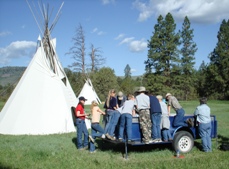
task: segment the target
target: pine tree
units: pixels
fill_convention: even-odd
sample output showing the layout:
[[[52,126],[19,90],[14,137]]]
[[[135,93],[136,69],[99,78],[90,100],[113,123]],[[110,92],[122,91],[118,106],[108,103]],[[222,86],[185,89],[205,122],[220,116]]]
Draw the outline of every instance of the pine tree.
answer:
[[[217,36],[218,40],[217,44],[213,51],[210,55],[210,64],[208,68],[208,78],[212,80],[210,88],[222,96],[221,99],[229,98],[229,50],[229,20],[227,21],[223,20],[220,26],[220,28]]]
[[[182,27],[182,31],[180,31],[181,39],[180,44],[181,42],[182,47],[180,52],[182,56],[181,57],[181,66],[182,72],[181,70],[182,75],[181,79],[182,81],[181,85],[182,89],[184,92],[185,96],[185,100],[187,100],[188,96],[188,95],[191,91],[193,87],[194,79],[193,73],[194,73],[195,56],[195,52],[197,51],[196,43],[193,40],[194,35],[193,34],[194,29],[191,29],[191,25],[189,20],[187,16],[186,16],[183,23]]]
[[[196,83],[194,85],[195,89],[196,87],[197,93],[200,96],[198,97],[203,97],[205,96],[206,98],[207,94],[206,81],[206,74],[207,66],[203,60],[198,70],[195,75],[196,75],[196,79],[197,79]]]
[[[124,70],[125,76],[125,78],[129,78],[127,77],[131,78],[131,69],[129,65],[130,64],[127,64]]]
[[[164,19],[161,15],[160,15],[157,20],[158,23],[154,26],[154,30],[153,35],[148,43],[148,59],[145,63],[146,67],[146,73],[153,73],[157,75],[163,76],[163,78],[158,78],[159,81],[159,79],[163,79],[163,81],[157,82],[164,86],[170,87],[173,85],[172,82],[172,78],[176,78],[175,77],[174,75],[178,72],[174,69],[173,71],[173,68],[177,67],[177,64],[179,64],[179,58],[177,46],[179,45],[179,34],[175,33],[176,27],[176,25],[172,16],[169,12]]]

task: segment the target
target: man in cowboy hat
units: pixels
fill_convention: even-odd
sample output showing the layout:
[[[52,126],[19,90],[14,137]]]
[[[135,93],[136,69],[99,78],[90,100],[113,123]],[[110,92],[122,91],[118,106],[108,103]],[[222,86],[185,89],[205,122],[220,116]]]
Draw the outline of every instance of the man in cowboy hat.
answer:
[[[184,120],[184,116],[185,112],[184,110],[176,98],[177,97],[172,96],[172,94],[171,93],[167,93],[165,97],[168,102],[168,112],[170,116],[171,107],[175,110],[176,114],[176,116],[174,118],[173,125],[174,127],[183,126],[187,127],[190,126],[190,127],[194,125],[195,124],[193,124],[189,122],[189,124],[185,123]]]
[[[151,137],[151,125],[152,127],[150,116],[150,110],[149,112],[150,106],[150,101],[149,96],[145,94],[146,92],[146,91],[145,87],[141,86],[138,91],[139,94],[136,97],[136,105],[138,110],[139,116],[140,127],[142,131],[143,137],[144,137],[143,140],[145,143],[146,144],[148,144],[152,142]]]

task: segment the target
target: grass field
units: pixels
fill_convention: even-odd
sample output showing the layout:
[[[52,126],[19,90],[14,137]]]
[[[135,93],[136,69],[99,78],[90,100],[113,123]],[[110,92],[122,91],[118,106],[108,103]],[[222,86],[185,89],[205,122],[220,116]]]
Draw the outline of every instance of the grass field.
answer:
[[[227,169],[229,165],[229,151],[223,151],[218,148],[223,142],[229,144],[229,101],[209,101],[208,105],[210,106],[212,114],[216,115],[218,123],[218,139],[212,139],[213,147],[213,153],[204,153],[200,151],[200,140],[195,140],[195,145],[191,152],[185,154],[183,159],[174,158],[174,152],[171,145],[166,146],[158,146],[152,145],[136,147],[128,147],[129,152],[127,161],[124,157],[124,147],[121,145],[114,145],[110,143],[103,142],[102,140],[96,140],[98,147],[96,148],[97,152],[91,155],[87,150],[81,151],[77,150],[75,145],[76,133],[62,134],[58,135],[58,134],[43,136],[25,136],[27,135],[20,136],[0,135],[0,168],[10,169],[11,168],[17,168],[21,169],[28,168],[32,168],[36,169],[41,168],[64,168],[87,169],[103,169],[101,168],[111,169],[116,168],[121,169],[125,168],[136,169],[180,169],[195,169],[199,168],[216,169]],[[198,104],[198,101],[192,101],[188,102],[181,102],[187,114],[192,114]],[[0,102],[0,107],[4,104]]]

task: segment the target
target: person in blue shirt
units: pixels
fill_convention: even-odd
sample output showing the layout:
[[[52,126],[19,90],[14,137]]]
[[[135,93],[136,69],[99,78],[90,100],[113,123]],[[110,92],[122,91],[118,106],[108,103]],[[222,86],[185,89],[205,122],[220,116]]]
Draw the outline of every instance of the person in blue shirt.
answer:
[[[161,131],[160,127],[162,111],[161,112],[161,107],[159,101],[156,97],[157,96],[155,96],[151,94],[149,94],[150,102],[150,115],[152,123],[152,134],[151,134],[153,139],[152,142],[162,142],[161,137]]]
[[[196,116],[196,118],[198,126],[199,135],[201,138],[202,147],[204,152],[210,152],[212,151],[211,136],[211,124],[210,109],[208,105],[207,104],[207,99],[208,98],[204,97],[200,99],[200,105],[198,106],[197,107],[194,113],[194,116]]]

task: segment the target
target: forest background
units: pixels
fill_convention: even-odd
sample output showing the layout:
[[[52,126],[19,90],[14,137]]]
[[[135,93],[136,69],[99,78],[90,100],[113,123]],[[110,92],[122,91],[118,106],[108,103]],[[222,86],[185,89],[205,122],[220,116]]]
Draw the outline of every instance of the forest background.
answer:
[[[194,67],[195,63],[195,53],[199,48],[193,40],[195,30],[191,28],[191,23],[186,15],[184,19],[181,29],[177,31],[175,22],[171,13],[169,13],[163,18],[161,14],[158,18],[151,36],[148,41],[148,53],[147,60],[143,61],[145,65],[145,72],[142,76],[131,77],[131,68],[128,63],[124,69],[124,77],[117,77],[114,70],[106,66],[104,66],[106,62],[106,58],[102,56],[102,52],[100,48],[96,48],[91,44],[89,55],[86,54],[84,29],[80,23],[76,28],[75,34],[72,39],[73,45],[66,54],[74,60],[72,64],[64,70],[77,97],[87,78],[90,78],[96,92],[101,100],[105,100],[110,89],[116,89],[116,91],[121,91],[125,94],[133,93],[137,90],[139,86],[145,86],[148,91],[155,95],[164,95],[169,92],[176,96],[180,100],[194,100],[204,96],[213,100],[229,100],[229,20],[223,20],[220,26],[217,37],[218,41],[215,47],[207,58],[211,59],[207,65],[204,60],[197,71]],[[0,101],[6,101],[12,92],[23,72],[27,68],[23,67],[4,67],[0,69]],[[87,58],[89,58],[89,63],[86,63]]]

